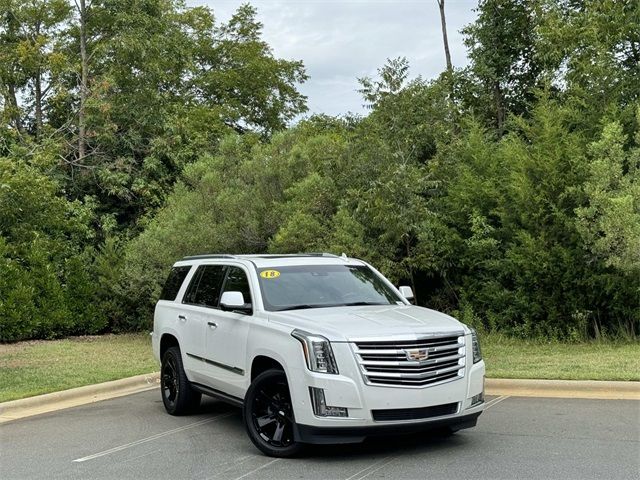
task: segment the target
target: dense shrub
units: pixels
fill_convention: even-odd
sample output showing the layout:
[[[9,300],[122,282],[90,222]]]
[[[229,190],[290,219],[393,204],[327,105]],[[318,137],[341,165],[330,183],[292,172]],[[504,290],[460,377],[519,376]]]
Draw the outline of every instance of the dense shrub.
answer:
[[[14,159],[2,158],[0,163],[0,286],[0,341],[9,341],[27,338],[49,338],[82,333],[97,333],[106,327],[106,319],[94,301],[96,289],[91,270],[91,254],[86,242],[92,234],[88,221],[91,215],[88,205],[72,202],[59,195],[56,183],[39,168]]]
[[[637,192],[638,153],[636,147],[623,149],[628,142],[614,122],[604,127],[601,139],[592,142],[567,126],[573,113],[547,99],[541,99],[530,120],[512,119],[511,132],[498,141],[473,120],[427,163],[402,145],[378,135],[372,141],[371,130],[380,128],[374,115],[351,129],[340,123],[306,122],[264,144],[242,137],[229,137],[218,156],[205,158],[185,170],[185,176],[151,224],[127,249],[127,270],[123,287],[132,300],[130,326],[149,326],[152,306],[169,265],[183,255],[202,252],[290,252],[327,250],[362,257],[374,263],[395,281],[412,282],[421,303],[469,317],[479,327],[525,337],[579,339],[608,332],[637,333],[640,320],[640,267],[635,246],[639,240],[640,208]]]

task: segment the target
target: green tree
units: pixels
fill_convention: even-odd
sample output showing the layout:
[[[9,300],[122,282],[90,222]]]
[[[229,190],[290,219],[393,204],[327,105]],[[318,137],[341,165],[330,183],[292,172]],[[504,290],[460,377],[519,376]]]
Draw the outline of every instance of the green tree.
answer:
[[[0,75],[5,107],[13,125],[19,130],[29,124],[29,131],[37,137],[41,135],[46,115],[47,99],[51,93],[65,60],[61,55],[57,44],[57,37],[70,15],[70,6],[66,0],[33,0],[27,1],[3,0],[0,5],[3,23],[0,35]],[[18,96],[22,96],[22,102],[18,101]]]
[[[583,187],[587,198],[587,205],[577,210],[579,224],[581,232],[590,251],[594,257],[592,261],[603,261],[606,265],[640,278],[640,149],[636,147],[625,151],[626,138],[619,123],[612,123],[605,126],[601,139],[591,144],[589,154],[590,161],[588,178]],[[636,138],[636,146],[640,140],[640,130]]]
[[[126,315],[118,321],[126,328],[149,324],[153,305],[166,275],[168,266],[181,257],[196,252],[222,252],[245,253],[306,251],[324,248],[331,233],[330,220],[338,200],[332,179],[342,171],[340,161],[343,145],[341,122],[319,118],[302,122],[293,129],[274,135],[269,143],[262,143],[256,134],[230,135],[223,140],[217,155],[204,155],[201,159],[185,168],[181,181],[177,183],[166,202],[144,231],[127,246],[125,260],[127,267],[119,287]],[[175,231],[183,232],[176,237]]]
[[[580,131],[571,130],[575,112],[543,96],[533,111],[531,121],[518,120],[508,127],[512,131],[497,143],[480,127],[471,125],[465,134],[437,154],[442,159],[434,164],[434,176],[443,180],[446,194],[434,203],[437,221],[426,238],[440,248],[429,247],[437,261],[439,276],[448,280],[434,296],[447,309],[466,305],[482,317],[487,328],[503,330],[516,335],[580,339],[606,328],[609,332],[618,331],[621,324],[631,331],[639,312],[637,274],[612,270],[605,257],[588,254],[588,232],[601,234],[608,199],[628,197],[628,193],[613,189],[603,191],[597,184],[592,187],[599,161],[589,167],[589,153],[605,146],[590,147]],[[619,220],[613,229],[624,228],[620,233],[609,231],[611,245],[634,230],[634,214],[627,203],[622,209],[627,217],[619,218],[620,210],[611,215]],[[611,175],[601,179],[605,171],[598,171],[599,182],[611,181],[620,170],[620,145],[607,135],[612,156],[605,162]],[[437,243],[436,236],[450,236],[450,241]],[[625,185],[623,181],[612,183],[608,188]],[[584,218],[581,222],[575,213],[580,211]],[[617,250],[624,254],[627,244]],[[604,197],[593,192],[605,192]]]
[[[120,224],[131,225],[144,214],[159,206],[184,166],[196,160],[202,152],[215,152],[219,139],[233,130],[269,133],[284,127],[287,121],[305,109],[305,99],[296,90],[295,85],[306,78],[302,64],[274,58],[270,48],[261,39],[261,26],[255,19],[256,11],[248,6],[241,7],[227,24],[215,24],[212,12],[204,7],[186,8],[181,1],[142,1],[94,2],[87,11],[88,52],[90,56],[88,90],[86,105],[86,157],[77,163],[77,153],[68,163],[71,191],[78,195],[92,194],[98,198],[103,211],[116,214]],[[69,32],[76,46],[80,41],[79,18]]]
[[[634,0],[545,0],[538,13],[539,52],[545,59],[545,64],[552,68],[556,86],[563,92],[567,102],[571,102],[576,111],[575,122],[592,135],[598,135],[602,116],[606,115],[610,121],[620,121],[629,136],[634,130],[635,113],[640,95],[640,3]]]
[[[505,121],[509,114],[521,115],[527,112],[533,99],[533,90],[538,84],[542,67],[537,50],[535,2],[528,0],[480,0],[478,7],[479,14],[476,21],[463,30],[465,44],[469,50],[470,66],[470,82],[463,88],[463,99],[474,112],[484,118],[501,134],[504,130]]]

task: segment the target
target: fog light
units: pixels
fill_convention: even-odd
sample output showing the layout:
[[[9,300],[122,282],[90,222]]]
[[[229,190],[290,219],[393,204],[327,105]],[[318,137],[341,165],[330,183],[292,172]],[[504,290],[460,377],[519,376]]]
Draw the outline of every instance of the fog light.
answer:
[[[312,405],[315,416],[330,417],[348,417],[348,409],[343,407],[327,406],[323,389],[314,387],[309,387]]]
[[[471,403],[470,407],[471,407],[475,406],[484,402],[484,392],[482,392],[476,395],[471,398]]]

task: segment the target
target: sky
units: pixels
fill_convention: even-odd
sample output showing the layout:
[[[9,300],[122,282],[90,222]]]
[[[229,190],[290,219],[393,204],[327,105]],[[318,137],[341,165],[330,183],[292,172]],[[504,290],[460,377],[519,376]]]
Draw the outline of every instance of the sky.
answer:
[[[263,36],[277,57],[292,60],[302,60],[310,79],[298,88],[308,97],[309,114],[318,113],[341,115],[347,112],[365,114],[357,79],[366,76],[375,77],[377,71],[387,59],[403,56],[409,60],[411,77],[435,78],[445,69],[445,61],[438,5],[436,0],[251,0],[251,4],[257,8],[259,21],[264,25]],[[446,0],[445,7],[450,50],[454,67],[462,67],[468,63],[460,29],[475,20],[477,0]],[[248,0],[186,0],[188,6],[205,5],[212,9],[218,21],[226,22],[237,8]]]

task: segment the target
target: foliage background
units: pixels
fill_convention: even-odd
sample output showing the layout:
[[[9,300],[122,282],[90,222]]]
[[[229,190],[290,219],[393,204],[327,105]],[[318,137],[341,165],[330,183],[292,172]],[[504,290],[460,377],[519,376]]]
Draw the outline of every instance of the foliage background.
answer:
[[[388,60],[376,78],[360,78],[362,96],[371,113],[363,117],[311,116],[290,125],[307,107],[296,87],[307,78],[301,61],[276,58],[262,37],[254,8],[243,5],[228,23],[220,24],[206,7],[188,8],[177,0],[96,0],[84,6],[63,0],[0,0],[0,341],[150,328],[153,306],[171,264],[184,255],[202,252],[240,253],[326,251],[370,260],[395,282],[412,284],[420,304],[443,310],[476,327],[517,337],[574,340],[606,336],[637,338],[640,320],[640,4],[634,1],[558,0],[482,0],[477,21],[464,30],[471,63],[468,68],[445,71],[438,79],[409,79],[409,64],[402,58]]]

